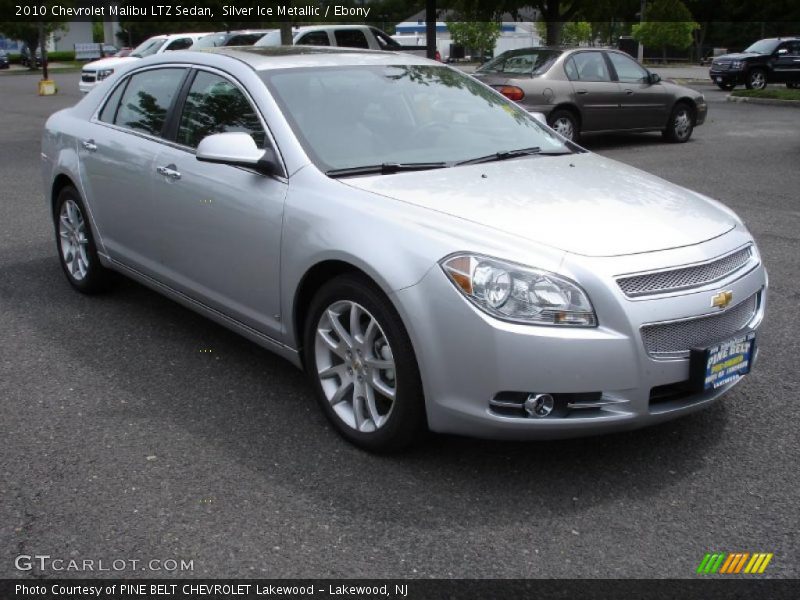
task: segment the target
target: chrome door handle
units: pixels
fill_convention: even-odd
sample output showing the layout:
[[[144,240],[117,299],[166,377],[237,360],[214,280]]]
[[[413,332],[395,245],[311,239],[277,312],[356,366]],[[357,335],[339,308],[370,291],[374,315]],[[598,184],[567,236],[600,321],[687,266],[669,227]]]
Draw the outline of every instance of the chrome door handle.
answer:
[[[626,95],[632,95],[634,93],[633,90],[629,89],[626,89],[625,91]]]
[[[580,94],[586,94],[588,93],[587,90],[583,89],[580,89],[575,91],[577,92],[575,93]]]
[[[94,152],[97,150],[97,146],[92,138],[88,140],[82,141],[81,144],[83,148],[90,152]]]
[[[167,166],[160,166],[155,169],[160,174],[174,180],[177,180],[181,178],[181,174],[176,170],[174,165]]]

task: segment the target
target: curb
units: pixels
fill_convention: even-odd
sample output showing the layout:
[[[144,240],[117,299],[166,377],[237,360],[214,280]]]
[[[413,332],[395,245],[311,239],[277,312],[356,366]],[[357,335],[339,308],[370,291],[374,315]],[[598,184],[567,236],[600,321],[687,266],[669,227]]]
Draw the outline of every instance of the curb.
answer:
[[[727,95],[727,102],[751,103],[756,104],[800,108],[800,100],[787,100],[767,98],[758,98]]]

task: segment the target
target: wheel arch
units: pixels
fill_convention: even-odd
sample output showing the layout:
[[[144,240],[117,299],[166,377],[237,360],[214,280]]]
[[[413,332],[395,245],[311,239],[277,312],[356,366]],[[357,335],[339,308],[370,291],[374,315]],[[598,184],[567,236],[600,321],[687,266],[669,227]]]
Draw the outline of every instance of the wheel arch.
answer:
[[[580,111],[577,106],[573,103],[568,101],[564,101],[555,105],[550,112],[548,116],[550,116],[560,110],[564,110],[569,112],[573,114],[577,121],[579,128],[582,124],[582,117]]]
[[[669,121],[670,117],[676,106],[680,104],[685,104],[689,107],[691,111],[692,121],[692,125],[695,126],[697,117],[697,106],[695,101],[690,97],[686,96],[682,96],[677,98],[670,109],[668,117],[667,125],[669,125]]]
[[[56,219],[56,201],[62,189],[69,186],[77,189],[77,186],[70,176],[64,173],[59,173],[53,180],[51,188],[50,200],[51,214],[54,220]]]
[[[389,294],[385,286],[378,277],[373,276],[354,262],[341,258],[330,258],[319,261],[307,269],[299,281],[294,293],[291,310],[291,331],[293,335],[302,360],[303,332],[311,303],[318,290],[328,282],[344,274],[354,274],[364,278],[373,284],[389,299]]]

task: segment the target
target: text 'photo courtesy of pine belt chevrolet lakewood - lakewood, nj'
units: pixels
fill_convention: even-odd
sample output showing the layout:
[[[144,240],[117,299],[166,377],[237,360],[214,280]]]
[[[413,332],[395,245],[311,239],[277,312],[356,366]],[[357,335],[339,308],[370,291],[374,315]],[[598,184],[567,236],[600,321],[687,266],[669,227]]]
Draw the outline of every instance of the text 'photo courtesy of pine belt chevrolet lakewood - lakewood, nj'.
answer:
[[[42,171],[61,263],[69,283],[81,293],[106,290],[116,271],[145,284],[279,354],[308,373],[320,406],[335,428],[352,443],[377,452],[401,448],[419,439],[425,430],[499,439],[544,439],[619,431],[658,423],[707,407],[732,388],[756,362],[758,333],[767,302],[767,274],[752,236],[738,216],[720,202],[582,148],[485,83],[441,63],[403,53],[298,46],[215,48],[164,53],[124,63],[74,105],[49,117],[42,139]],[[570,55],[559,59],[558,68],[571,69]]]

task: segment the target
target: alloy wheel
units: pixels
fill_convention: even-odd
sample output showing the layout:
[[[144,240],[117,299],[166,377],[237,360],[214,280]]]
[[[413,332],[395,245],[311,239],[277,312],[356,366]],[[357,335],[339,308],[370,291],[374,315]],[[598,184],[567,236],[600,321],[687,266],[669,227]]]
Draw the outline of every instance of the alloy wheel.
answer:
[[[753,71],[750,76],[750,82],[752,89],[760,90],[766,87],[766,77],[762,71]]]
[[[82,281],[86,276],[89,269],[88,240],[85,220],[80,208],[74,200],[68,198],[61,206],[58,229],[61,254],[69,274],[77,281]]]
[[[558,117],[553,121],[552,128],[561,135],[567,139],[572,140],[574,135],[574,128],[573,124],[569,118],[565,117]]]
[[[341,300],[333,303],[323,312],[317,324],[314,349],[317,375],[325,397],[340,420],[352,429],[362,432],[374,432],[386,424],[393,410],[397,394],[396,371],[393,352],[381,326],[375,317],[361,305],[349,300]]]
[[[682,140],[687,138],[691,132],[692,126],[692,120],[688,109],[682,108],[675,113],[673,124],[676,139]]]

